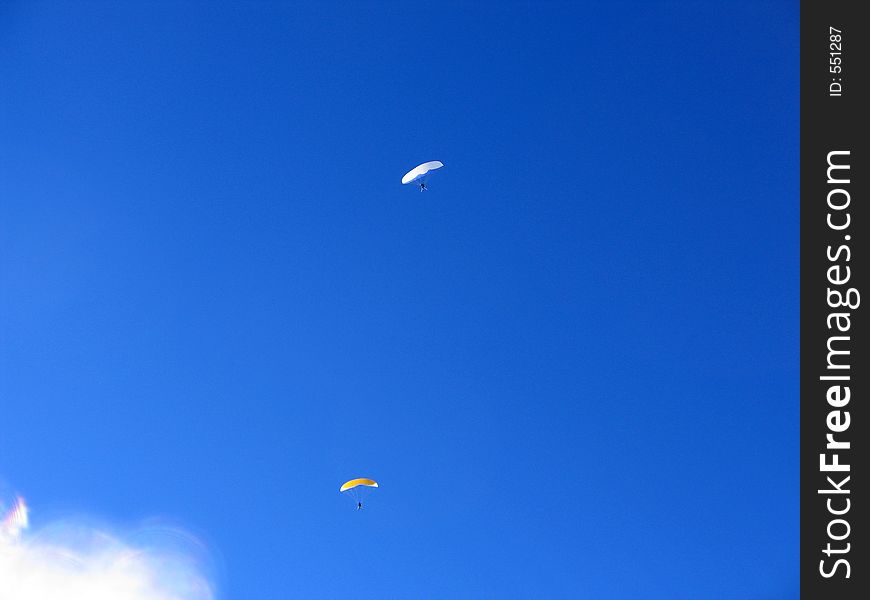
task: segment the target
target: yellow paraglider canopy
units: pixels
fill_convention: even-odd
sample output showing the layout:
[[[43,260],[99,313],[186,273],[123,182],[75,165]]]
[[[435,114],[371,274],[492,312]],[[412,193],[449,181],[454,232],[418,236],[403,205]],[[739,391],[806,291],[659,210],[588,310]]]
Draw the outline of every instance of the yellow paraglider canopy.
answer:
[[[355,488],[359,486],[364,486],[378,488],[378,483],[372,479],[362,478],[357,478],[348,481],[341,486],[340,492],[344,492],[351,489]]]

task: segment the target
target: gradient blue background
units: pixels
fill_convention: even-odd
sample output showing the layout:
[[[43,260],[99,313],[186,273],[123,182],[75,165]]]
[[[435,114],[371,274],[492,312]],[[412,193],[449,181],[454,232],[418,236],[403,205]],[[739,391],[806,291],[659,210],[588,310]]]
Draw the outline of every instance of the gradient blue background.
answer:
[[[794,599],[798,585],[798,3],[201,3],[10,3],[0,4],[0,476],[30,499],[34,525],[67,510],[91,513],[123,527],[154,515],[170,517],[206,540],[216,557],[221,598],[431,598]],[[371,476],[383,485],[360,514],[336,491],[345,478]],[[433,158],[446,163],[425,195],[398,183],[405,170]]]

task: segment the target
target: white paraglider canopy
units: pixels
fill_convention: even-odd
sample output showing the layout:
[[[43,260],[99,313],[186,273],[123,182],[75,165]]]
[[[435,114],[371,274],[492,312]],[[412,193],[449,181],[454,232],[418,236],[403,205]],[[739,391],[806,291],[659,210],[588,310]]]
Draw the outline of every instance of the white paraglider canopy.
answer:
[[[418,181],[425,177],[429,172],[439,169],[444,166],[442,162],[435,160],[437,161],[429,161],[418,166],[406,173],[402,179],[402,184],[406,184]]]

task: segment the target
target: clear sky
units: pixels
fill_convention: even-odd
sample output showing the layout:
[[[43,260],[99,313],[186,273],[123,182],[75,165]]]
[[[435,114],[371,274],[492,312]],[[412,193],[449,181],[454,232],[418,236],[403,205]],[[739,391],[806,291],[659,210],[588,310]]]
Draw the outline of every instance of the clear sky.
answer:
[[[156,515],[173,519],[204,540],[214,555],[222,600],[309,598],[405,598],[794,599],[798,586],[798,2],[479,3],[7,2],[0,7],[0,477],[29,498],[33,527],[65,511],[85,512],[122,527]],[[360,513],[337,490],[342,481],[361,475],[381,482]],[[425,194],[398,182],[415,164],[436,159],[446,163]]]

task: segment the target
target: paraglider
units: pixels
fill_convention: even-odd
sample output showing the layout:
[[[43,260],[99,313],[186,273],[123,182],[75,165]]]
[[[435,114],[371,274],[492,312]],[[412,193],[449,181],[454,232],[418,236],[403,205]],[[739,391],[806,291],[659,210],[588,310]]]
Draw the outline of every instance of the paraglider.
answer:
[[[431,172],[441,168],[444,166],[442,162],[438,161],[429,161],[416,167],[404,175],[402,179],[402,184],[415,183],[419,186],[421,192],[427,190],[426,181],[427,177]]]
[[[358,478],[347,481],[340,488],[340,493],[346,493],[350,495],[356,503],[357,510],[361,510],[363,507],[362,498],[363,492],[367,490],[367,488],[378,488],[378,483],[372,479],[364,478]]]

